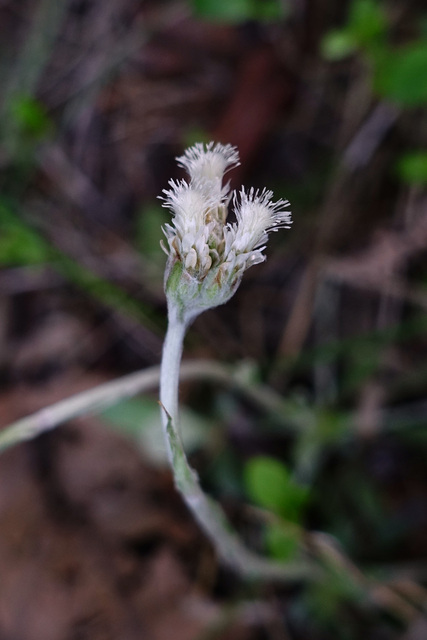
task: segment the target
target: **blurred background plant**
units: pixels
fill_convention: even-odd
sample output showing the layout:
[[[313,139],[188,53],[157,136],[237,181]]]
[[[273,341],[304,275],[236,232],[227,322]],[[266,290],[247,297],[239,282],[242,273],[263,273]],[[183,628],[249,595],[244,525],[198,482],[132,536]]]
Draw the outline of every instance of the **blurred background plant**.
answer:
[[[207,491],[220,501],[250,547],[280,561],[309,556],[318,570],[311,580],[292,586],[247,585],[219,566],[210,547],[176,496],[164,462],[155,392],[125,401],[95,417],[79,419],[5,453],[0,459],[0,636],[34,640],[51,638],[164,638],[173,627],[175,638],[246,638],[423,640],[426,636],[427,470],[426,328],[427,236],[427,14],[423,1],[325,0],[103,0],[6,0],[0,3],[1,60],[0,183],[0,413],[2,426],[65,397],[128,373],[158,365],[166,323],[163,284],[164,255],[159,245],[167,215],[156,198],[177,173],[174,157],[195,141],[213,139],[238,145],[242,161],[231,186],[264,185],[291,202],[295,222],[291,232],[272,236],[267,262],[249,271],[233,301],[198,318],[187,337],[186,359],[214,361],[215,371],[201,364],[181,386],[186,447]]]

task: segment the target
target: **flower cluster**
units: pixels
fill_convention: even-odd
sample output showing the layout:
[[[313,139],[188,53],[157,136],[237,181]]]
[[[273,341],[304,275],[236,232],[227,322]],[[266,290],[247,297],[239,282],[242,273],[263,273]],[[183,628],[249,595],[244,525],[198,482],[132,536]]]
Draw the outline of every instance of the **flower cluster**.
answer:
[[[238,152],[234,146],[211,142],[206,145],[199,143],[188,149],[177,161],[188,173],[191,180],[169,181],[170,189],[164,190],[163,205],[173,211],[172,223],[165,225],[164,231],[168,245],[163,247],[168,256],[165,280],[165,286],[170,306],[177,306],[181,317],[190,320],[203,310],[224,303],[233,295],[241,280],[244,271],[250,266],[266,260],[263,252],[270,231],[289,226],[291,222],[291,213],[285,210],[289,205],[288,201],[280,200],[273,202],[273,193],[265,189],[261,191],[242,188],[238,194],[230,195],[229,185],[223,183],[225,172],[239,164]],[[234,209],[236,222],[227,222],[228,208],[231,201]]]

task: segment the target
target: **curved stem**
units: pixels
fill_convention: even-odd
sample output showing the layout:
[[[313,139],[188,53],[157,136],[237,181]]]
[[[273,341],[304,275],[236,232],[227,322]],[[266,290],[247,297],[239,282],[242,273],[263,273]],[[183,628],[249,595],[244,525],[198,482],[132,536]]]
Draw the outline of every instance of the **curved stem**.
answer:
[[[233,532],[221,508],[202,491],[197,476],[188,463],[178,430],[178,394],[180,367],[186,323],[171,322],[165,340],[160,377],[162,413],[162,419],[167,447],[176,485],[188,506],[216,549],[222,561],[246,576],[262,579],[275,579],[285,582],[297,580],[313,575],[313,568],[301,563],[278,564],[257,556],[248,550]],[[159,378],[159,367],[154,367],[90,389],[54,404],[14,423],[0,432],[0,452],[23,441],[28,440],[69,420],[78,416],[99,411],[120,401],[157,385]],[[234,386],[242,392],[249,393],[246,385],[239,382],[228,369],[218,366],[216,362],[186,363],[182,376],[188,379],[199,378],[211,379],[226,385]],[[261,394],[259,401],[269,407],[272,399]],[[280,399],[274,398],[274,406]]]
[[[186,329],[185,323],[172,318],[169,323],[164,345],[160,381],[160,400],[162,407],[162,423],[169,456],[176,486],[187,505],[213,544],[222,561],[246,577],[261,579],[275,579],[288,582],[301,579],[312,574],[312,568],[302,562],[281,564],[260,557],[249,551],[232,530],[220,506],[203,492],[196,474],[189,465],[182,443],[179,431],[178,400],[179,370],[183,347],[183,341]]]
[[[0,430],[0,453],[8,448],[36,437],[41,434],[77,417],[100,412],[125,399],[158,387],[160,379],[160,367],[153,366],[84,391],[57,402],[28,416],[18,420]],[[207,380],[233,389],[239,393],[248,397],[266,412],[275,415],[284,413],[284,401],[273,390],[258,384],[256,387],[240,379],[239,371],[213,361],[206,360],[186,361],[180,368],[180,380]],[[289,416],[292,412],[292,407],[287,407],[287,418],[284,426],[292,428],[294,418]],[[300,426],[297,420],[296,427]]]

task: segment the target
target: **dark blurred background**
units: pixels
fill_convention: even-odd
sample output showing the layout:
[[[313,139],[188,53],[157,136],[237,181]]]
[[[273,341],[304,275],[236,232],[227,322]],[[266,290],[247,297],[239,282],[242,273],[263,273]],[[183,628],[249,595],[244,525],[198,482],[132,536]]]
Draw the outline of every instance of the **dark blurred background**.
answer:
[[[292,202],[293,229],[270,235],[267,262],[250,270],[232,301],[199,317],[187,337],[185,359],[213,359],[230,378],[229,386],[213,381],[204,369],[181,387],[186,447],[207,491],[218,499],[249,545],[278,562],[309,556],[318,572],[299,585],[249,585],[217,564],[214,552],[177,497],[162,452],[156,393],[129,400],[99,416],[79,419],[5,453],[0,460],[0,640],[166,639],[417,640],[427,639],[427,395],[427,7],[419,0],[0,0],[0,426],[85,389],[159,362],[167,318],[162,279],[165,259],[159,244],[168,214],[157,198],[171,178],[182,178],[174,158],[198,140],[237,144],[242,165],[229,174],[233,187],[266,187]]]

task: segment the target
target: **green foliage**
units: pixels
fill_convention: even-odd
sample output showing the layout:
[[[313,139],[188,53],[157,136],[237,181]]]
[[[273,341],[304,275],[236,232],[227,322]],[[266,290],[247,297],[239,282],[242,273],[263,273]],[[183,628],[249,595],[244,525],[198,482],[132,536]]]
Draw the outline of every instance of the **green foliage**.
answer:
[[[267,527],[265,535],[267,548],[270,556],[278,560],[286,560],[294,557],[298,550],[300,537],[300,532],[296,529],[292,529],[279,523],[269,523]]]
[[[413,185],[427,185],[427,152],[420,152],[414,152],[403,155],[400,159],[397,165],[397,170],[400,177],[403,181]]]
[[[343,28],[331,31],[325,35],[321,45],[322,54],[329,60],[339,60],[353,53],[359,48],[373,54],[384,44],[387,31],[387,21],[383,10],[380,4],[374,0],[354,0],[350,7],[347,24]]]
[[[245,484],[248,492],[252,500],[261,506],[276,512],[282,512],[283,502],[289,482],[289,472],[280,462],[272,458],[264,457],[255,457],[248,462],[245,469]]]
[[[44,239],[29,226],[22,222],[12,211],[5,200],[0,200],[0,264],[4,266],[16,266],[39,265],[45,263],[50,259],[51,255],[48,245]]]
[[[37,139],[43,138],[51,129],[52,125],[51,121],[47,114],[45,109],[41,103],[31,96],[22,95],[18,96],[14,95],[9,104],[9,109],[11,120],[15,124],[22,134],[30,136]]]
[[[379,94],[393,102],[404,107],[416,107],[427,103],[427,41],[420,40],[409,44],[394,51],[390,51],[383,56],[375,71],[375,88]]]
[[[48,264],[70,282],[76,285],[104,304],[122,312],[149,327],[155,332],[159,332],[158,322],[153,322],[151,309],[146,305],[133,299],[120,287],[94,273],[60,251],[47,240],[40,233],[24,220],[20,216],[11,203],[4,198],[0,202],[0,265],[9,266],[23,266]]]
[[[266,530],[266,542],[271,556],[281,560],[291,557],[297,550],[299,541],[299,532],[298,527],[289,526],[289,523],[300,523],[303,511],[308,499],[308,489],[298,484],[292,479],[286,466],[274,458],[263,456],[257,456],[248,461],[244,470],[244,484],[249,497],[258,505],[271,511],[280,518],[286,520],[288,524],[282,523],[280,521],[268,523]]]
[[[246,489],[251,499],[260,506],[270,510],[278,515],[295,522],[299,520],[302,508],[305,504],[308,496],[306,488],[295,483],[290,476],[289,471],[284,464],[273,458],[262,456],[258,456],[250,459],[245,467],[244,479]]]
[[[287,372],[292,371],[299,374],[310,371],[315,364],[332,363],[339,360],[343,367],[344,372],[340,388],[345,393],[357,390],[361,384],[377,370],[381,360],[383,350],[394,344],[404,346],[413,340],[425,335],[427,328],[427,319],[425,314],[421,312],[380,330],[372,330],[349,338],[333,340],[313,348],[308,348],[299,355],[297,360],[283,359],[277,363],[277,372]],[[404,379],[408,379],[407,372]],[[302,406],[298,409],[302,413]]]
[[[150,328],[154,332],[159,334],[159,322],[153,321],[153,311],[145,304],[136,300],[125,292],[121,287],[97,275],[97,274],[82,266],[72,259],[56,251],[56,257],[57,259],[54,266],[62,275],[92,296],[94,299],[98,300],[108,307],[115,309]]]
[[[192,0],[192,7],[195,15],[207,20],[234,23],[249,20],[275,20],[285,17],[285,12],[282,3],[278,0]]]
[[[352,35],[356,44],[361,47],[374,48],[382,41],[384,41],[387,31],[387,21],[382,5],[375,0],[355,0],[350,6],[347,28],[347,32]]]
[[[358,52],[362,53],[371,65],[373,78],[373,89],[380,96],[402,107],[416,107],[427,103],[427,38],[422,32],[418,39],[396,49],[391,48],[387,40],[388,26],[385,12],[381,4],[373,0],[353,0],[349,12],[347,23],[340,29],[331,31],[325,35],[321,45],[322,54],[327,60],[339,60],[351,54]]]
[[[34,168],[35,162],[35,153],[39,144],[50,136],[54,129],[53,124],[42,104],[32,96],[23,94],[13,94],[7,98],[3,106],[0,130],[1,143],[8,156],[9,160],[14,167],[21,180],[25,176],[29,176]],[[25,168],[24,174],[19,175],[18,167]]]
[[[331,61],[340,60],[354,53],[357,48],[357,44],[351,33],[343,29],[344,30],[333,30],[327,33],[322,40],[321,45],[321,52],[324,58]]]

